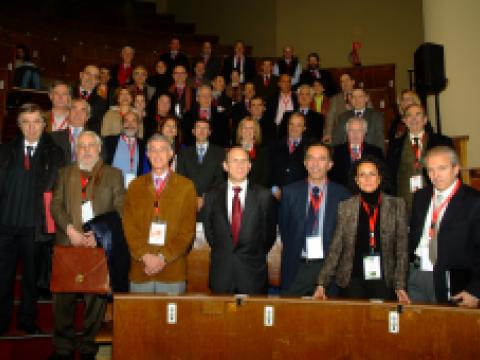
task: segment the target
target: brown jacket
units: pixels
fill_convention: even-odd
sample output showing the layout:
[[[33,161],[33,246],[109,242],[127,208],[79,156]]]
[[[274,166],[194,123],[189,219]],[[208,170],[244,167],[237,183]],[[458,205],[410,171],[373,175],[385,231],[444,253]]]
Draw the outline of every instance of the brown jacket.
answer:
[[[73,224],[76,230],[82,231],[81,210],[81,190],[80,171],[76,162],[71,165],[63,168],[59,172],[54,190],[51,206],[51,212],[57,226],[56,243],[62,245],[70,245],[70,240],[65,232],[68,224]],[[116,211],[121,215],[123,206],[125,192],[122,173],[117,169],[103,164],[100,159],[93,171],[93,177],[87,186],[87,196],[92,202],[93,211],[95,215],[100,215],[107,212]]]
[[[406,213],[404,200],[382,193],[382,199],[380,217],[381,262],[387,287],[398,289],[406,289],[406,275],[408,267],[408,246]],[[360,196],[356,195],[339,203],[336,229],[323,267],[319,275],[318,284],[326,287],[334,275],[338,286],[343,287],[348,286],[353,266],[360,205]]]
[[[167,232],[164,246],[148,245],[150,225],[154,219],[154,204],[156,196],[151,172],[137,178],[130,183],[126,196],[123,217],[124,231],[132,259],[130,273],[130,281],[137,282],[158,281],[163,282],[177,282],[186,280],[186,256],[194,236],[196,219],[196,195],[193,183],[185,177],[172,172],[162,193],[159,200],[159,219],[167,222]],[[146,253],[163,255],[167,264],[163,270],[152,276],[145,275],[143,262],[139,259]]]

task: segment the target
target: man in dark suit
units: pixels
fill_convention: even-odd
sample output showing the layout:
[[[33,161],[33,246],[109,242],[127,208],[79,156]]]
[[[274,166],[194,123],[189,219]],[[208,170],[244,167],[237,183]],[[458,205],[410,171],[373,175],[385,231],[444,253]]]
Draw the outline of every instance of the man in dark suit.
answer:
[[[194,124],[197,119],[205,119],[210,122],[211,134],[211,143],[223,147],[228,147],[230,144],[230,130],[228,118],[226,116],[225,112],[218,112],[217,108],[212,105],[212,91],[210,87],[205,84],[197,89],[196,101],[189,112],[187,113],[182,121],[182,130],[184,138],[184,143],[191,146],[195,141],[192,132]]]
[[[302,84],[297,89],[298,107],[296,111],[303,114],[305,118],[306,129],[305,133],[305,137],[310,140],[321,140],[323,136],[324,118],[322,114],[312,110],[311,106],[313,98],[313,90],[311,86],[307,84]],[[289,111],[285,113],[281,123],[279,136],[284,137],[286,134],[288,119],[293,112]]]
[[[327,180],[327,172],[332,166],[331,156],[328,147],[322,143],[318,142],[307,146],[305,153],[304,163],[308,173],[307,179],[300,180],[285,187],[282,192],[279,215],[279,225],[282,242],[281,277],[281,290],[283,295],[294,296],[311,296],[315,290],[319,273],[328,250],[335,228],[338,203],[349,196],[348,191],[342,186]]]
[[[287,45],[283,49],[283,56],[275,64],[273,68],[273,74],[278,77],[282,74],[287,74],[291,76],[292,82],[292,86],[297,86],[300,80],[300,76],[302,72],[302,66],[298,60],[298,58],[294,56],[294,51],[292,46]]]
[[[114,66],[110,69],[111,76],[108,83],[108,87],[114,89],[120,86],[125,86],[129,85],[133,83],[132,72],[133,74],[133,59],[135,55],[135,51],[131,46],[126,46],[121,49],[120,58],[122,59],[121,63]]]
[[[204,226],[206,238],[211,248],[209,280],[209,285],[213,293],[220,294],[240,293],[245,294],[265,294],[267,290],[268,276],[267,255],[274,242],[276,234],[275,208],[273,198],[268,190],[247,180],[248,173],[251,166],[248,153],[243,148],[235,147],[229,150],[223,166],[228,175],[228,181],[206,195],[205,201]]]
[[[272,120],[264,115],[266,110],[264,99],[259,96],[254,96],[250,101],[250,116],[254,119],[259,123],[261,129],[262,143],[265,145],[269,146],[275,141],[276,137],[276,127]]]
[[[298,103],[296,94],[292,90],[291,77],[287,74],[283,74],[279,76],[278,82],[279,92],[269,99],[266,105],[266,115],[276,126],[277,139],[282,137],[282,133],[283,126],[282,123],[284,119],[284,113],[289,111],[293,111],[298,108]],[[283,136],[285,136],[284,132]]]
[[[240,83],[248,82],[253,80],[256,74],[256,68],[254,60],[251,57],[245,56],[245,45],[243,41],[236,41],[234,45],[234,52],[233,56],[228,57],[224,60],[223,69],[223,74],[225,79],[229,79],[233,69],[238,69],[240,76]]]
[[[52,139],[63,151],[65,158],[65,163],[69,164],[75,161],[75,146],[78,135],[83,131],[90,114],[90,106],[87,101],[81,98],[77,98],[72,100],[69,114],[67,118],[67,128],[63,130],[53,132],[50,134]]]
[[[167,65],[167,74],[172,74],[175,67],[179,65],[183,65],[188,72],[190,69],[190,65],[187,56],[183,53],[179,51],[181,46],[179,38],[175,37],[172,37],[169,43],[169,51],[165,53],[160,56],[160,60],[164,61]]]
[[[138,137],[139,123],[139,115],[135,112],[131,111],[122,116],[122,134],[109,136],[104,138],[103,152],[105,163],[121,170],[124,178],[125,189],[127,189],[130,182],[138,176],[142,174],[143,167],[145,159],[145,144],[143,140]]]
[[[232,122],[232,126],[231,124],[232,129],[231,133],[232,139],[232,143],[235,143],[236,132],[239,122],[250,114],[250,107],[252,98],[256,95],[256,91],[255,86],[253,82],[246,82],[243,87],[243,95],[241,100],[233,105],[231,114]]]
[[[13,309],[14,281],[18,262],[20,257],[23,265],[21,300],[17,316],[17,328],[30,334],[40,333],[36,323],[37,279],[39,266],[38,262],[42,261],[39,251],[42,243],[53,239],[54,228],[49,228],[44,204],[47,194],[51,194],[52,189],[58,169],[64,165],[64,157],[61,149],[53,142],[48,134],[44,132],[45,122],[41,115],[41,108],[35,104],[27,103],[20,107],[17,121],[22,134],[9,143],[0,145],[0,207],[0,334],[8,329],[12,316]]]
[[[407,206],[407,213],[411,213],[413,193],[419,188],[424,186],[429,182],[428,177],[424,170],[423,163],[423,158],[427,150],[435,146],[442,145],[453,147],[453,143],[451,139],[445,136],[438,134],[434,134],[431,128],[426,127],[427,119],[423,106],[414,104],[409,106],[405,111],[404,121],[407,127],[407,132],[402,136],[394,140],[389,146],[387,157],[395,187],[396,195],[404,199]]]
[[[306,138],[304,137],[305,127],[305,119],[303,115],[299,113],[293,113],[288,120],[288,133],[286,137],[279,140],[272,145],[271,157],[272,193],[278,201],[280,200],[283,187],[289,184],[304,178],[307,174],[303,162]]]
[[[210,41],[203,41],[202,46],[201,53],[199,59],[202,60],[205,65],[205,76],[209,81],[213,80],[215,76],[221,74],[221,64],[220,59],[216,56],[212,55],[212,45]]]
[[[90,112],[90,116],[87,122],[86,128],[100,134],[102,121],[108,107],[107,102],[102,97],[97,94],[96,89],[99,82],[99,68],[94,65],[87,65],[81,73],[80,71],[80,83],[73,95],[75,97],[80,97],[86,100],[90,105],[91,110]]]
[[[262,63],[262,73],[257,75],[254,80],[255,87],[257,95],[261,96],[265,100],[266,100],[273,96],[278,90],[278,77],[272,73],[273,67],[271,59],[265,58]]]
[[[333,95],[337,92],[337,87],[333,79],[331,74],[328,70],[320,69],[320,61],[318,53],[310,53],[307,57],[307,68],[302,72],[300,76],[300,80],[299,84],[304,84],[313,85],[313,81],[316,79],[319,79],[323,81],[325,90],[325,94],[329,97]]]
[[[468,186],[461,183],[459,176],[460,166],[457,154],[452,148],[445,146],[439,146],[429,149],[425,157],[425,161],[427,172],[432,184],[417,191],[414,195],[410,227],[409,246],[410,255],[413,262],[408,283],[408,292],[412,301],[435,303],[455,302],[462,307],[478,308],[480,296],[480,193]]]
[[[384,151],[385,136],[384,133],[384,121],[383,114],[367,107],[368,98],[366,92],[360,88],[352,90],[351,100],[353,109],[342,113],[339,117],[332,134],[332,145],[337,145],[346,141],[346,130],[345,125],[348,120],[349,119],[354,116],[364,118],[367,122],[368,128],[365,140],[367,142],[378,147]]]
[[[368,155],[373,155],[380,159],[383,159],[383,154],[381,149],[364,141],[367,130],[367,122],[363,118],[352,117],[346,122],[347,142],[337,145],[333,149],[333,166],[328,175],[330,179],[344,186],[348,186],[350,169],[353,163]]]
[[[210,122],[206,119],[197,119],[194,124],[193,133],[195,140],[195,144],[182,149],[178,154],[177,163],[177,173],[186,177],[193,181],[197,195],[197,210],[201,219],[203,214],[202,210],[204,201],[204,195],[211,190],[221,184],[224,180],[224,175],[222,165],[225,156],[225,152],[221,147],[209,143],[209,137],[211,133]]]

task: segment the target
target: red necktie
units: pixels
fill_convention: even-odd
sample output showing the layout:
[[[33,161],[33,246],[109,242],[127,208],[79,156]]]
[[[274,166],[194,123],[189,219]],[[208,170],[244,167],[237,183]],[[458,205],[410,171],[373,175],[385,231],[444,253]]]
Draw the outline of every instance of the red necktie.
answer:
[[[233,239],[233,245],[236,246],[240,229],[241,222],[242,216],[242,211],[239,194],[242,189],[237,186],[233,188],[234,194],[232,205],[231,227]]]
[[[33,146],[26,146],[26,150],[27,150],[24,156],[24,168],[25,170],[29,170],[30,169],[31,157],[32,159]]]
[[[269,86],[269,76],[265,76],[264,79],[264,86],[267,87]]]

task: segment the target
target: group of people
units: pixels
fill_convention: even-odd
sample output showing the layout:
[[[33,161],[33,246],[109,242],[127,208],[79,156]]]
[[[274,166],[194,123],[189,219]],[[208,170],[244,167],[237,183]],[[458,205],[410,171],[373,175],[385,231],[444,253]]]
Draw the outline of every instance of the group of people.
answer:
[[[132,66],[135,51],[127,46],[122,51],[122,64],[110,70],[110,80],[116,81],[118,105],[107,110],[112,87],[104,68],[88,64],[80,74],[79,83],[71,92],[68,84],[56,81],[51,88],[52,109],[45,114],[36,104],[22,104],[17,115],[21,136],[0,148],[0,333],[8,329],[12,316],[13,286],[18,258],[23,262],[22,297],[16,324],[19,329],[33,334],[39,332],[35,319],[40,251],[49,241],[68,246],[97,247],[95,235],[82,226],[93,218],[112,211],[122,217],[123,231],[130,254],[129,287],[131,292],[181,294],[187,290],[187,256],[198,228],[202,229],[210,248],[209,286],[213,294],[265,294],[269,291],[267,256],[277,237],[277,224],[282,245],[280,295],[287,296],[378,298],[403,302],[442,303],[453,302],[466,307],[478,307],[480,295],[480,194],[460,181],[460,164],[450,139],[433,132],[417,95],[410,90],[400,93],[398,119],[393,123],[385,156],[383,116],[372,108],[365,90],[355,87],[355,80],[348,74],[342,74],[338,94],[328,73],[318,67],[318,55],[309,54],[309,71],[304,73],[290,46],[279,61],[264,60],[261,82],[254,83],[255,69],[244,54],[243,42],[236,43],[234,56],[224,62],[223,73],[232,76],[226,88],[221,66],[211,70],[207,42],[203,47],[205,57],[194,64],[194,73],[211,71],[209,81],[196,78],[188,82],[189,59],[180,53],[178,39],[171,39],[169,54],[160,58],[156,75],[149,78],[144,66]],[[61,292],[53,295],[55,359],[71,358],[76,350],[74,322],[76,295]],[[107,299],[86,293],[84,333],[78,347],[83,359],[94,358],[98,348],[93,339],[101,327]],[[172,83],[161,76],[162,70],[172,74]]]

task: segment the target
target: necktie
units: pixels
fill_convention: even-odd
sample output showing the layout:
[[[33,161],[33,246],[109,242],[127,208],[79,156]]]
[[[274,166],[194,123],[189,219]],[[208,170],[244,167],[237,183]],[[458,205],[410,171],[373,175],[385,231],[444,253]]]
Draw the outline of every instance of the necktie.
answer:
[[[233,238],[233,243],[235,247],[236,243],[237,245],[240,228],[242,216],[242,211],[239,194],[242,189],[237,186],[233,188],[234,194],[232,202],[231,230]]]
[[[155,189],[158,191],[160,187],[161,179],[159,178],[155,178],[154,181]]]
[[[319,201],[320,196],[320,191],[319,187],[315,186],[312,189],[312,198],[310,202],[307,214],[307,235],[317,235],[318,233],[318,214],[319,208],[316,208],[315,203]]]
[[[360,159],[360,156],[358,146],[353,146],[352,150],[353,152],[353,159],[351,160],[355,161]]]
[[[88,97],[88,91],[84,90],[82,92],[82,96],[81,96],[83,99],[87,99]]]
[[[32,156],[34,147],[29,145],[27,145],[26,148],[26,152],[24,156],[24,168],[25,170],[29,170],[31,165]]]
[[[206,151],[205,147],[204,145],[200,145],[197,150],[198,158],[198,162],[201,164],[203,161]]]
[[[264,86],[267,87],[269,86],[269,76],[265,76],[264,79]]]
[[[413,140],[412,148],[414,153],[415,159],[415,164],[414,166],[415,170],[418,170],[420,166],[420,148],[419,139],[418,137],[414,137]]]
[[[200,119],[209,119],[209,114],[207,109],[201,109],[200,112]]]
[[[437,237],[439,225],[438,219],[435,225],[435,229],[434,234],[430,240],[429,245],[429,257],[432,264],[435,264],[437,259]],[[434,199],[434,209],[438,208],[442,203],[443,199],[443,195],[442,194],[438,194]]]
[[[358,111],[355,113],[356,117],[361,118],[362,118],[363,114],[361,111]]]
[[[289,153],[292,154],[295,150],[298,145],[298,141],[296,140],[289,140]]]

